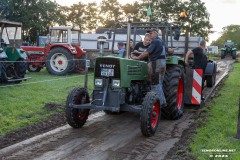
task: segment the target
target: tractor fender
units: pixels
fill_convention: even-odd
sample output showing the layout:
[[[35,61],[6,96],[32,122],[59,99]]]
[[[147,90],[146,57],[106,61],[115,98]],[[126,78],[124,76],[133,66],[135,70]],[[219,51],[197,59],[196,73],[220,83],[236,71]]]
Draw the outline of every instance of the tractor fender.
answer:
[[[62,44],[56,43],[58,44],[50,44],[47,48],[47,53],[50,53],[48,52],[54,48],[59,47],[64,48],[70,52],[71,54],[76,55],[77,53],[76,49],[75,48],[71,48],[68,44]]]
[[[0,48],[0,59],[8,58],[6,54],[3,50],[3,49]]]
[[[237,49],[236,48],[232,48],[232,51],[236,51]]]
[[[209,76],[208,75],[210,76],[214,74],[212,73],[215,73],[217,68],[217,63],[213,61],[208,61],[207,65],[205,69],[205,76]]]
[[[226,48],[221,48],[221,51],[226,51]]]

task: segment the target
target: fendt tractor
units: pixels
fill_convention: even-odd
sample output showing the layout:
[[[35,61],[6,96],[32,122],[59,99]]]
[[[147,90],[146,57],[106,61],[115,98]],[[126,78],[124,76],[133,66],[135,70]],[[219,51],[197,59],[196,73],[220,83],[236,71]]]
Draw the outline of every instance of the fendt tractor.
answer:
[[[224,43],[224,48],[221,48],[221,59],[223,59],[227,56],[231,56],[233,58],[231,59],[236,59],[237,53],[236,55],[236,50],[238,49],[234,48],[235,45],[233,44],[235,43],[230,40],[226,40],[228,41]]]
[[[123,111],[134,112],[140,113],[140,126],[142,134],[148,137],[154,135],[159,124],[161,115],[168,119],[179,119],[183,114],[184,104],[187,103],[200,105],[201,101],[201,94],[195,94],[192,87],[197,82],[193,83],[193,78],[195,74],[191,68],[186,71],[186,67],[184,63],[184,59],[175,55],[168,55],[166,59],[167,64],[167,68],[164,80],[163,87],[167,103],[167,107],[161,107],[159,94],[151,90],[151,84],[148,80],[148,66],[146,62],[137,60],[129,59],[129,45],[131,33],[131,29],[135,31],[139,28],[143,28],[147,29],[154,28],[161,30],[163,39],[168,47],[172,47],[173,36],[178,41],[180,33],[179,27],[173,24],[164,22],[126,22],[117,24],[127,28],[127,50],[125,59],[114,55],[102,56],[97,57],[95,61],[94,74],[94,88],[91,98],[89,95],[87,87],[76,87],[68,94],[66,105],[66,117],[68,124],[74,128],[81,128],[85,123],[88,118],[90,109],[102,110],[109,114],[119,113]],[[201,86],[201,70],[197,70],[198,76],[197,84]],[[185,85],[186,81],[190,81],[187,86],[192,85],[189,89],[188,93],[185,94]],[[212,67],[212,71],[214,71],[213,67],[215,64],[210,61],[208,66]],[[104,43],[105,39],[99,39],[99,43]],[[187,72],[191,75],[189,79],[186,75]],[[188,101],[184,101],[186,97]],[[189,96],[189,99],[184,95]],[[87,73],[85,78],[87,79]]]
[[[26,72],[26,60],[25,60],[27,56],[25,52],[20,48],[20,45],[22,41],[22,35],[21,37],[22,29],[22,23],[9,21],[5,20],[0,20],[0,27],[1,25],[0,32],[0,41],[1,39],[0,48],[0,83],[11,83],[9,82],[19,83],[24,80],[26,80],[25,76]]]
[[[39,72],[46,65],[47,70],[50,74],[59,75],[63,75],[67,74],[72,71],[83,72],[85,71],[85,53],[80,46],[80,28],[74,28],[70,26],[53,26],[53,23],[49,28],[49,34],[45,46],[21,46],[26,52],[28,57],[27,58],[28,66],[27,68],[29,72]]]

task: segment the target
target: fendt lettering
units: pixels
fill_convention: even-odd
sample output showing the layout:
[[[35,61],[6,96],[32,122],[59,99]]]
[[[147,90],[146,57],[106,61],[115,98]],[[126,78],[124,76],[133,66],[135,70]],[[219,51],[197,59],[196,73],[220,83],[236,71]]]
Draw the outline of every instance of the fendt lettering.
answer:
[[[100,67],[103,68],[115,68],[115,65],[109,64],[100,64]]]

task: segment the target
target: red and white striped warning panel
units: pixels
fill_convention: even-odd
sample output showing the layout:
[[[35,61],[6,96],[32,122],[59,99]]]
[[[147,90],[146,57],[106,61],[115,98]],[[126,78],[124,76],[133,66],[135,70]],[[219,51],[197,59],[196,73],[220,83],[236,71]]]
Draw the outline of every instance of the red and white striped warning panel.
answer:
[[[192,100],[191,98],[192,104],[194,104],[199,105],[201,102],[202,85],[202,81],[203,71],[202,69],[194,69],[193,72],[193,78],[192,93]]]

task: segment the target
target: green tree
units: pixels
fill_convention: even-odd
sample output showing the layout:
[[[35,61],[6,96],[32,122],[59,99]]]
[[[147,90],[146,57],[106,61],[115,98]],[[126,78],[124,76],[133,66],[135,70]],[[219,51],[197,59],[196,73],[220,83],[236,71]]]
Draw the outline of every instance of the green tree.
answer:
[[[114,26],[115,22],[123,21],[124,17],[122,17],[122,12],[120,3],[116,0],[102,0],[101,5],[100,3],[101,12],[100,12],[102,16],[101,15],[101,19],[100,19],[103,24],[103,26],[109,28]]]
[[[227,40],[231,40],[236,46],[234,46],[238,49],[240,49],[240,25],[230,25],[225,27],[224,26],[222,33],[222,34],[217,40],[212,42],[211,45],[222,47],[223,47],[223,45]]]
[[[99,11],[96,3],[94,1],[93,3],[89,3],[86,5],[85,16],[86,17],[84,17],[86,21],[84,22],[86,22],[85,26],[86,26],[87,31],[91,31],[97,28],[99,24]]]
[[[122,6],[122,10],[124,11],[125,15],[125,17],[130,16],[132,16],[134,22],[135,21],[140,21],[143,17],[139,9],[141,8],[141,4],[136,1],[132,4],[130,4],[128,3]]]
[[[78,4],[74,4],[70,7],[68,11],[69,13],[68,12],[68,17],[67,19],[72,25],[76,27],[80,27],[82,31],[83,30],[86,30],[86,25],[85,27],[86,21],[84,18],[85,16],[86,4],[79,2]]]
[[[188,1],[184,2],[184,10],[186,11],[187,17],[185,23],[186,29],[188,29],[190,34],[190,36],[197,35],[198,35],[205,38],[207,40],[208,40],[208,36],[211,32],[212,34],[212,25],[209,20],[210,15],[209,14],[205,6],[205,3],[201,2],[201,0],[190,0],[192,1]]]
[[[60,8],[60,6],[55,2],[53,2],[49,0],[37,0],[39,1],[31,0],[3,0],[5,5],[5,6],[4,10],[1,10],[1,17],[10,21],[15,21],[24,23],[23,24],[23,39],[28,41],[35,42],[37,38],[37,34],[41,35],[45,35],[47,34],[50,21],[55,21],[55,22],[59,21],[59,17],[61,17],[61,23],[64,23],[64,18],[61,13]]]

